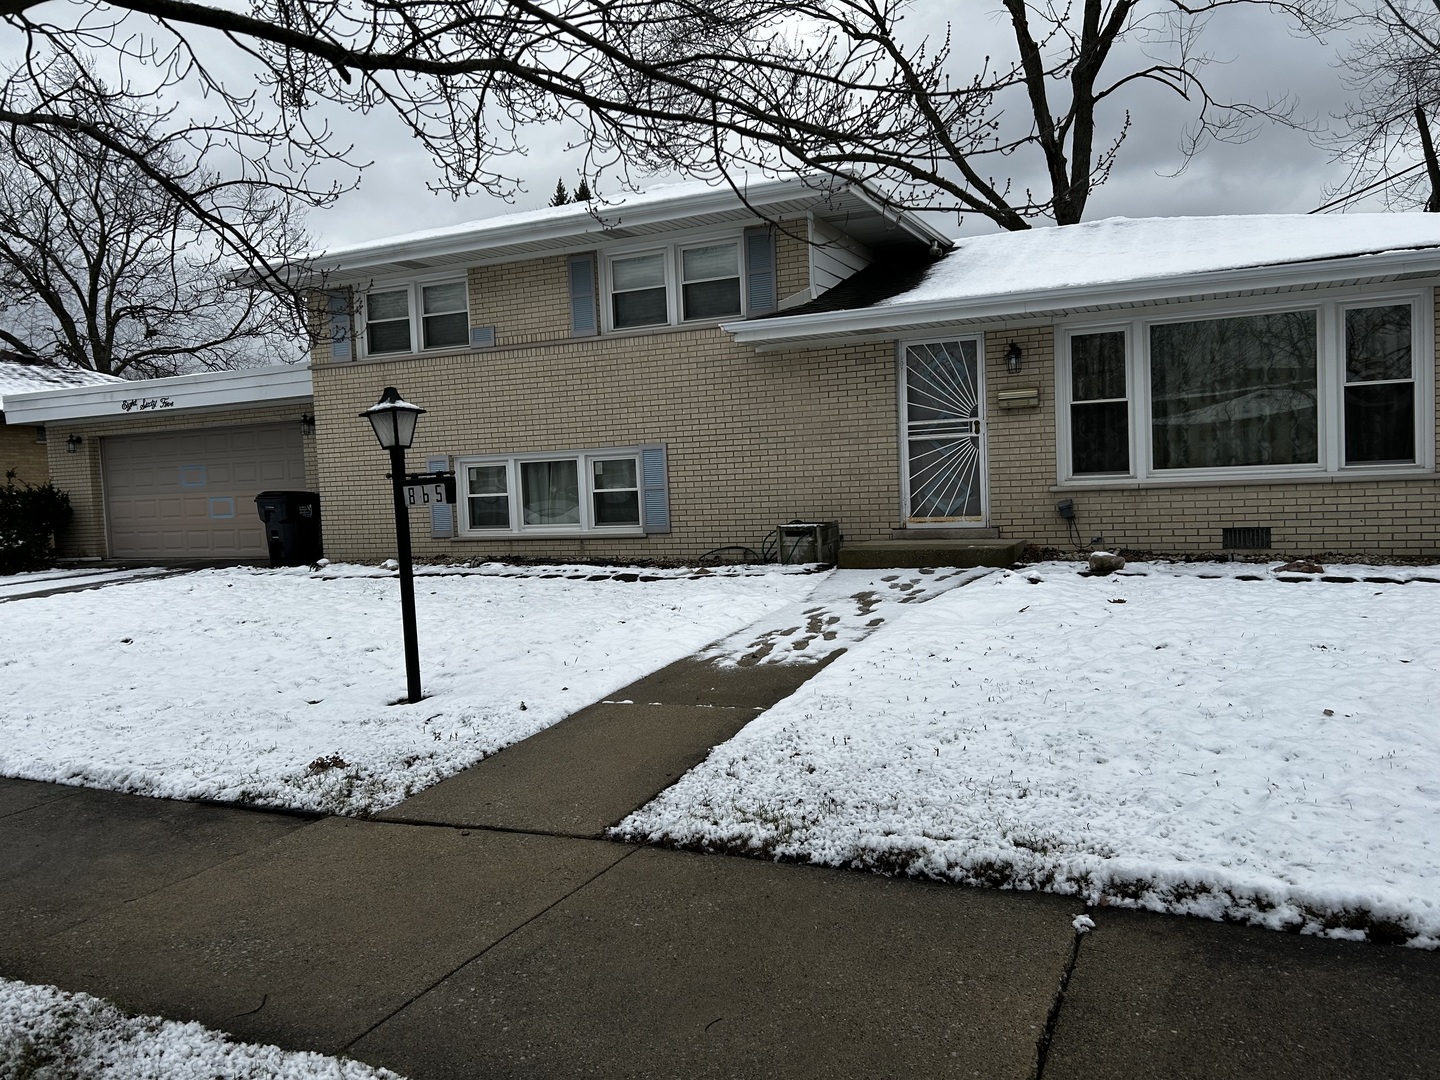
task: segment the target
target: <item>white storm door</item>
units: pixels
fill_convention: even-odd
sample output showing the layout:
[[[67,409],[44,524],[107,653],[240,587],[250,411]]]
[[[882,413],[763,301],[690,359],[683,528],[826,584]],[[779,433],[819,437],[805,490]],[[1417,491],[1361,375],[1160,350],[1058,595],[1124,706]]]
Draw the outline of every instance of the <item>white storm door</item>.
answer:
[[[983,370],[978,337],[959,340],[906,345],[902,355],[903,483],[907,524],[914,525],[982,525],[986,523],[987,501],[985,474]]]

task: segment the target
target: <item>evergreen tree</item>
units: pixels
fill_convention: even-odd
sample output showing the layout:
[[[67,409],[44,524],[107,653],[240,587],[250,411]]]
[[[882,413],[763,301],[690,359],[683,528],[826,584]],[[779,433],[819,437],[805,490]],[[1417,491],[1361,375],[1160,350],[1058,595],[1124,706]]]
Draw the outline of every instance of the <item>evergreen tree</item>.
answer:
[[[557,183],[555,191],[548,205],[552,207],[562,206],[567,204],[572,201],[562,178]]]
[[[593,197],[586,178],[582,175],[572,197],[572,202],[584,202],[588,203]]]

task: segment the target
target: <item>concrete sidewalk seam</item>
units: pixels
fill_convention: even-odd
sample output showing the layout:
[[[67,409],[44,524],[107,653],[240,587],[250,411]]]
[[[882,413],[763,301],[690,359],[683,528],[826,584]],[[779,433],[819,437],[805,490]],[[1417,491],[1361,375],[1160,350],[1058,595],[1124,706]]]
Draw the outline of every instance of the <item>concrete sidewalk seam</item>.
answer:
[[[427,986],[413,995],[344,1045],[341,1053],[348,1054],[355,1045],[401,1014],[413,1004],[426,996],[466,967],[483,957],[494,949],[606,875],[642,849],[635,845],[631,850],[511,929],[476,953],[444,973]]]
[[[0,820],[17,815],[31,812],[42,806],[72,799],[80,795],[83,791],[90,790],[78,786],[66,794],[59,797],[48,799],[43,803],[26,806],[4,813],[0,813]],[[21,777],[5,778],[8,779],[27,779]],[[54,783],[46,781],[37,781],[41,783]],[[54,785],[58,787],[67,785]]]
[[[376,824],[457,830],[463,833],[478,832],[541,837],[557,839],[578,840],[628,844],[632,842],[612,840],[607,834],[614,826],[608,826],[599,833],[585,833],[483,824],[472,824],[451,820],[410,818],[396,819],[373,817],[368,819],[358,818],[353,820],[367,820]]]
[[[1057,990],[1048,1012],[1045,1024],[1037,1041],[1034,1063],[1031,1073],[1031,1080],[1043,1080],[1045,1067],[1052,1039],[1060,1018],[1069,981],[1077,965],[1081,944],[1086,932],[1076,927],[1070,956],[1061,976]]]

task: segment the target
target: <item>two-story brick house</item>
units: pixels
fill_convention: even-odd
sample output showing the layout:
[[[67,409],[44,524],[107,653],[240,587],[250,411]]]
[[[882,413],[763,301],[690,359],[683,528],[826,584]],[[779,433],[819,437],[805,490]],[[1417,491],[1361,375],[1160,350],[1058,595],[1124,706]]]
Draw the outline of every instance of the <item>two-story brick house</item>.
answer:
[[[951,242],[921,221],[882,206],[856,187],[825,194],[794,180],[753,184],[742,199],[730,190],[679,184],[609,205],[559,207],[325,253],[327,341],[313,355],[312,370],[326,551],[334,558],[373,558],[389,552],[384,459],[360,413],[390,384],[423,409],[410,468],[454,467],[461,492],[455,515],[441,511],[416,532],[417,555],[653,558],[696,555],[726,544],[760,545],[769,530],[795,518],[839,521],[849,542],[888,538],[897,516],[898,454],[894,344],[880,341],[775,356],[736,344],[722,323],[798,308],[870,264],[922,267]]]
[[[461,492],[456,514],[433,513],[417,549],[425,556],[694,556],[725,544],[752,544],[789,519],[838,521],[849,561],[906,563],[915,544],[935,558],[937,538],[994,538],[1054,546],[1104,545],[1189,553],[1244,549],[1440,557],[1436,472],[1435,290],[1440,273],[1440,223],[1431,215],[1119,220],[949,241],[914,216],[883,208],[857,187],[828,195],[795,181],[757,183],[743,200],[728,190],[681,185],[607,206],[550,209],[331,252],[329,337],[313,365],[327,551],[346,559],[388,553],[383,461],[358,414],[389,384],[425,409],[411,466],[455,467]]]
[[[391,385],[424,410],[408,466],[456,471],[458,505],[413,515],[419,557],[689,558],[726,545],[757,546],[781,522],[837,521],[846,536],[841,561],[899,565],[948,558],[944,543],[967,538],[1083,548],[1099,536],[1105,546],[1194,553],[1245,550],[1440,559],[1440,488],[1437,484],[1436,285],[1440,280],[1440,214],[1118,220],[953,241],[855,187],[826,193],[796,181],[763,181],[744,192],[680,184],[607,204],[551,208],[329,251],[314,282],[319,340],[309,370],[281,369],[18,396],[16,418],[50,425],[50,469],[77,502],[77,542],[86,554],[114,556],[153,533],[173,558],[245,547],[227,531],[249,514],[247,489],[204,490],[199,479],[238,479],[254,443],[256,483],[319,490],[327,556],[364,561],[394,554],[386,459],[360,415]],[[185,516],[184,526],[155,531],[143,519],[146,505]]]

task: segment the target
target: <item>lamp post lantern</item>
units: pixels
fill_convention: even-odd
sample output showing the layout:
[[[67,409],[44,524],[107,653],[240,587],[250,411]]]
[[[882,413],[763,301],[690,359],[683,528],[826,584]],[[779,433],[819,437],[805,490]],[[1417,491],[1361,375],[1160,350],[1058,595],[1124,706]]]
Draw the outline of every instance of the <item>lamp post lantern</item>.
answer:
[[[396,527],[408,699],[410,703],[418,702],[422,696],[419,666],[409,514],[403,492],[405,480],[405,452],[412,443],[418,418],[425,410],[403,399],[394,387],[386,387],[379,401],[360,415],[370,422],[381,447],[389,451]]]

